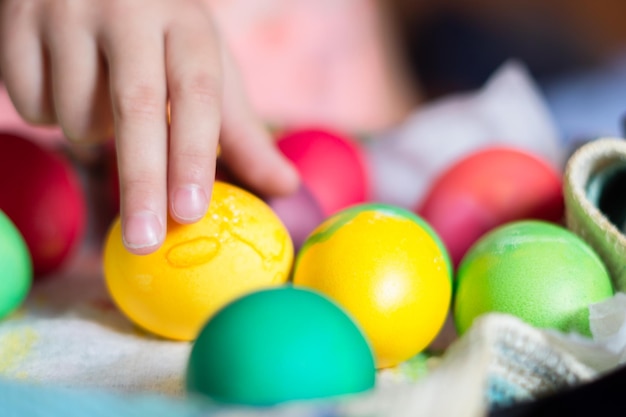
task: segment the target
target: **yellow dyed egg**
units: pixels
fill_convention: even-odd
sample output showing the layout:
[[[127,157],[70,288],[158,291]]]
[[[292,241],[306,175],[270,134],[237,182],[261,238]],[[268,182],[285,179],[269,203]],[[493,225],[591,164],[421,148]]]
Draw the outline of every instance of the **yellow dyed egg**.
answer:
[[[134,255],[123,247],[119,217],[113,224],[106,239],[104,253],[104,274],[108,289],[115,303],[125,315],[139,326],[162,337],[178,340],[193,340],[210,316],[227,303],[242,295],[262,288],[282,285],[288,280],[293,260],[293,247],[288,231],[269,206],[256,196],[235,186],[221,182],[215,182],[210,207],[204,218],[194,224],[184,225],[169,220],[167,237],[162,247],[150,255]]]
[[[394,366],[421,352],[433,340],[440,330],[449,311],[452,289],[450,259],[441,242],[427,223],[413,213],[394,206],[382,204],[360,204],[341,211],[327,219],[308,237],[298,254],[293,277],[294,284],[316,289],[340,304],[360,325],[371,343],[375,354],[377,369]]]

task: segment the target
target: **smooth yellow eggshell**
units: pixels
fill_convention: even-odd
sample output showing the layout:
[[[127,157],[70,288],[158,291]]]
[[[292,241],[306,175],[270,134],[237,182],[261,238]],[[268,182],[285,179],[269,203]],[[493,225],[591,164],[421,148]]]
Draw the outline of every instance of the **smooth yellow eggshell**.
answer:
[[[380,204],[362,204],[346,209],[329,218],[310,235],[298,255],[294,272],[294,284],[312,288],[328,296],[345,308],[360,325],[373,345],[378,368],[392,367],[410,358],[423,350],[433,340],[440,330],[449,311],[452,292],[450,272],[447,255],[420,218],[401,208]]]

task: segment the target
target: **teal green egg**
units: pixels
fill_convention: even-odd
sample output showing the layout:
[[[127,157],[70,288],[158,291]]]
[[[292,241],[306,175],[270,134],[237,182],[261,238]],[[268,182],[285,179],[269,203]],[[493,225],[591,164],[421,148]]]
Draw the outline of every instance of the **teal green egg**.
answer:
[[[15,310],[22,304],[29,292],[32,284],[33,272],[31,258],[26,244],[18,229],[4,213],[0,210],[0,319],[5,317]]]
[[[375,381],[375,365],[371,347],[359,327],[335,302],[317,292],[297,287],[286,286],[253,292],[230,303],[214,315],[205,325],[193,345],[188,364],[186,380],[188,392],[204,394],[217,402],[252,406],[269,406],[289,401],[328,398],[365,392],[373,388]]]

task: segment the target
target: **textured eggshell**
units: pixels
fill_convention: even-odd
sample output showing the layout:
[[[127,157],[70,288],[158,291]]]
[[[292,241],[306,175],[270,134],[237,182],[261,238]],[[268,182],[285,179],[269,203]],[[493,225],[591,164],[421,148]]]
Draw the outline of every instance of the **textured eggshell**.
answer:
[[[459,265],[453,311],[457,329],[461,335],[468,330],[476,318],[486,313],[495,312],[511,314],[538,328],[548,328],[566,332],[575,332],[591,337],[589,322],[589,305],[603,301],[613,295],[613,289],[607,269],[595,251],[579,237],[564,227],[543,221],[527,220],[507,223],[487,233],[472,246]]]

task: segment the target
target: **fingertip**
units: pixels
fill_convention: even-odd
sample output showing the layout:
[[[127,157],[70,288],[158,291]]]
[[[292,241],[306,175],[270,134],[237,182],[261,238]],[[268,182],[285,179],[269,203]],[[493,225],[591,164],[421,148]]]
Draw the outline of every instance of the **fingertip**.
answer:
[[[177,222],[185,224],[193,223],[204,217],[208,209],[209,203],[209,197],[206,191],[200,185],[185,185],[180,187],[173,191],[171,199],[171,212],[172,216]]]
[[[164,224],[154,212],[148,211],[142,211],[128,215],[122,225],[123,243],[129,252],[139,255],[145,255],[154,252],[162,245],[165,235],[165,228]]]

